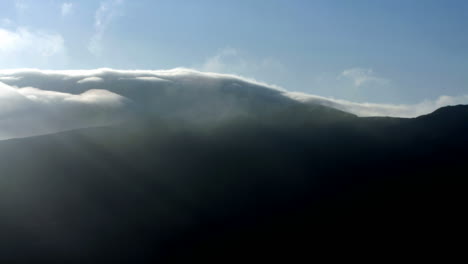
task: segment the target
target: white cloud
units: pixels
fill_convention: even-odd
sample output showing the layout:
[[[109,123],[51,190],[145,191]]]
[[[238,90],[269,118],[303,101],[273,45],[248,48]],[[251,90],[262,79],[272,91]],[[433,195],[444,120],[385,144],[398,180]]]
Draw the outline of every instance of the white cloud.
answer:
[[[28,6],[30,5],[26,4],[23,0],[15,0],[15,6],[18,12],[22,13],[23,12],[30,7]]]
[[[84,102],[92,99],[86,92],[91,89],[97,89],[126,98],[132,102],[122,109],[126,114],[118,116],[139,115],[155,115],[166,118],[182,119],[192,122],[211,122],[241,115],[247,115],[257,108],[257,100],[266,100],[273,107],[281,106],[287,101],[278,88],[232,75],[200,72],[188,69],[179,68],[174,70],[160,71],[121,71],[108,69],[68,71],[12,70],[0,70],[0,77],[9,79],[8,83],[10,88],[19,87],[27,87],[17,89],[25,93],[19,96],[17,91],[4,100],[5,104],[1,103],[4,117],[0,126],[4,137],[8,128],[14,128],[16,133],[40,133],[49,133],[74,127],[87,127],[92,120],[96,124],[102,124],[111,118],[103,118],[98,122],[93,119],[97,116],[103,116],[97,109],[104,105],[105,101],[102,96],[98,96],[99,100],[96,104],[85,106]],[[83,98],[76,95],[86,95],[87,100],[80,100],[82,108],[67,111],[62,107],[66,103]],[[48,111],[34,109],[25,106],[35,105],[40,102],[43,109],[50,109]],[[19,109],[6,113],[6,102]],[[43,120],[40,124],[30,119]],[[76,82],[86,80],[103,80],[97,81]],[[13,94],[17,97],[19,101],[13,100]],[[39,90],[29,89],[29,85]],[[82,112],[90,113],[83,117]],[[9,131],[10,135],[17,135]],[[54,120],[45,120],[47,117]],[[31,104],[32,99],[36,104]],[[46,115],[47,111],[52,114]],[[10,124],[5,123],[7,119]],[[78,117],[78,121],[73,121]]]
[[[21,79],[21,77],[9,76],[2,76],[4,77],[0,77],[0,82],[16,81]]]
[[[73,7],[73,3],[65,2],[61,4],[61,13],[62,17],[64,17],[68,15],[72,12]]]
[[[71,102],[81,104],[96,104],[110,106],[122,106],[126,100],[125,98],[121,96],[106,90],[98,89],[92,89],[80,94],[74,94],[52,91],[48,91],[30,87],[23,88],[17,89],[18,93],[35,102],[48,104],[67,103]]]
[[[0,82],[0,139],[4,139],[16,137],[23,137],[51,133],[66,130],[85,127],[107,125],[119,121],[124,107],[129,101],[121,96],[105,90],[89,90],[80,94],[74,94],[52,91],[43,90],[31,87],[19,88],[13,87]]]
[[[215,55],[206,59],[205,63],[203,64],[201,68],[203,71],[214,72],[223,72],[236,71],[231,68],[241,68],[246,67],[246,63],[244,59],[239,58],[237,50],[233,48],[227,47],[222,49]],[[233,60],[229,66],[227,60]]]
[[[77,82],[77,83],[81,84],[79,83],[95,82],[99,82],[103,81],[103,79],[99,77],[88,77],[83,79],[82,79]]]
[[[169,70],[119,70],[107,68],[102,68],[90,70],[49,70],[29,69],[0,69],[0,77],[11,77],[29,79],[33,82],[36,80],[31,77],[41,76],[46,82],[57,79],[64,81],[77,81],[86,78],[90,78],[94,77],[101,78],[105,76],[109,79],[116,80],[137,80],[150,77],[160,79],[167,82],[182,83],[195,86],[203,85],[204,83],[195,82],[195,80],[210,82],[219,82],[224,80],[237,81],[262,87],[282,91],[286,91],[277,86],[254,80],[254,79],[242,77],[238,75],[218,73],[208,73],[186,68],[177,68]],[[58,90],[65,87],[52,87],[52,90]],[[100,85],[106,85],[104,82]]]
[[[155,82],[159,82],[163,81],[163,82],[167,81],[167,80],[160,78],[152,76],[146,77],[147,76],[144,76],[140,77],[135,77],[136,80],[149,81]]]
[[[8,18],[2,18],[0,22],[0,26],[9,26],[13,24],[13,22]]]
[[[66,52],[64,40],[60,34],[41,31],[32,31],[26,28],[22,28],[20,27],[13,31],[1,28],[0,29],[0,66],[19,67],[23,66],[22,63],[28,62],[29,65],[46,66],[48,61],[53,58],[55,62],[60,62],[60,60],[64,60],[66,56]]]
[[[254,58],[237,49],[231,47],[227,47],[219,50],[215,55],[208,58],[205,61],[201,66],[195,67],[203,71],[241,75],[250,77],[255,76],[262,79],[275,80],[286,72],[286,70],[282,63],[275,59],[270,57],[264,58]]]
[[[367,68],[353,68],[345,70],[337,77],[340,78],[344,78],[349,79],[353,81],[354,86],[359,87],[369,84],[386,84],[390,81],[384,78],[380,77],[379,77],[374,73],[373,69]]]
[[[106,124],[127,116],[121,114],[155,114],[161,117],[200,121],[214,121],[241,115],[248,115],[257,111],[274,111],[295,102],[328,106],[361,116],[380,116],[413,117],[429,113],[443,106],[461,104],[468,104],[468,95],[454,96],[442,96],[434,100],[425,100],[414,105],[361,103],[289,91],[270,85],[234,75],[202,72],[181,68],[170,70],[115,70],[109,69],[57,71],[24,69],[10,70],[0,70],[0,79],[9,84],[0,84],[0,138],[49,133],[74,128]],[[131,104],[126,103],[131,100]]]
[[[90,40],[88,46],[88,50],[93,54],[97,56],[102,53],[102,39],[105,32],[111,23],[116,17],[120,15],[121,7],[123,3],[123,0],[109,0],[101,2],[99,8],[96,10],[94,22],[94,33]]]

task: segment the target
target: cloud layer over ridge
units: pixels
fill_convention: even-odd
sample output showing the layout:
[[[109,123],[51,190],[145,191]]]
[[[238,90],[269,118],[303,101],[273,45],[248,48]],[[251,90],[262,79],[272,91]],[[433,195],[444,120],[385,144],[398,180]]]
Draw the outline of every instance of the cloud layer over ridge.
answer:
[[[251,114],[260,111],[274,111],[290,104],[318,104],[362,116],[414,117],[429,113],[443,106],[459,104],[468,104],[468,94],[456,97],[442,96],[432,102],[428,100],[412,105],[403,105],[360,103],[295,92],[291,92],[278,87],[232,75],[200,72],[188,69],[178,68],[171,70],[152,71],[148,70],[117,70],[107,69],[85,70],[53,71],[28,69],[8,70],[0,70],[0,139],[37,135],[78,128],[111,124],[122,120],[129,115],[155,114],[159,116],[196,121],[210,121]]]
[[[32,136],[79,128],[104,125],[113,123],[120,120],[125,109],[125,105],[128,104],[128,100],[121,96],[106,90],[100,90],[96,89],[87,91],[79,94],[74,94],[52,91],[43,90],[31,87],[19,88],[13,87],[0,82],[0,139]]]

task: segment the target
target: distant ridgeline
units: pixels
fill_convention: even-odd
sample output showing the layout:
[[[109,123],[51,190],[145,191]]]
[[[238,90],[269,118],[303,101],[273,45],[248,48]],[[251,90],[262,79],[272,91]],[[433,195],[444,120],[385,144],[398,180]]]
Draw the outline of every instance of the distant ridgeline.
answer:
[[[257,111],[253,114],[234,116],[210,123],[193,123],[182,120],[151,116],[143,116],[116,125],[83,129],[42,136],[0,141],[0,263],[165,263],[201,261],[223,263],[237,259],[241,261],[254,260],[268,262],[284,256],[294,263],[301,257],[311,260],[320,255],[361,254],[384,251],[393,255],[410,248],[413,254],[420,245],[428,251],[453,241],[449,236],[459,236],[466,225],[466,185],[468,153],[468,106],[444,107],[430,114],[414,118],[360,117],[320,105],[291,104],[273,111]]]
[[[294,108],[311,108],[302,114],[313,115],[313,120],[331,118],[331,115],[320,115],[321,111],[332,111],[331,108],[363,117],[371,116],[415,117],[430,113],[443,106],[463,104],[468,104],[468,95],[451,96],[442,96],[434,100],[412,105],[401,105],[358,103],[296,92],[291,92],[278,87],[232,75],[200,72],[188,69],[177,69],[162,71],[137,70],[133,71],[114,70],[110,69],[59,71],[25,70],[0,70],[0,140],[41,135],[82,128],[113,125],[135,119],[157,117],[171,121],[177,120],[185,122],[210,126],[217,123],[236,118],[248,118],[261,115],[272,118],[275,123],[277,113],[298,112]]]

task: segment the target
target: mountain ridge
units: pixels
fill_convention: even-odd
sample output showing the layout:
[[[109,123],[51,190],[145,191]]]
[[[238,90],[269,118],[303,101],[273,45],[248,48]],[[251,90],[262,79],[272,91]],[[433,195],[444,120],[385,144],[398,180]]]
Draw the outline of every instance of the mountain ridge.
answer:
[[[4,116],[0,121],[0,139],[44,134],[84,127],[114,124],[143,115],[154,115],[171,119],[182,119],[186,121],[208,123],[260,113],[273,114],[295,105],[302,105],[330,107],[359,116],[388,116],[413,117],[428,113],[443,106],[467,102],[467,96],[443,96],[438,99],[411,105],[361,103],[289,91],[281,88],[238,76],[194,71],[189,69],[178,69],[157,71],[97,69],[99,70],[68,71],[8,70],[0,71],[0,88],[3,92],[0,98],[0,116]]]
[[[453,114],[460,125],[445,125],[435,118],[397,119],[372,119],[355,117],[332,111],[323,120],[311,114],[306,107],[286,109],[283,114],[273,115],[269,119],[262,115],[225,120],[210,128],[174,120],[153,119],[107,127],[92,128],[0,142],[0,234],[0,243],[7,252],[0,256],[1,261],[64,263],[119,261],[125,263],[169,262],[220,257],[236,254],[241,258],[251,254],[265,260],[275,257],[261,253],[273,249],[285,253],[307,256],[311,246],[318,255],[329,236],[345,239],[355,236],[391,243],[408,232],[417,232],[421,239],[417,242],[426,245],[447,239],[441,234],[443,223],[450,224],[451,229],[458,228],[465,218],[461,214],[466,179],[460,172],[464,168],[468,152],[467,127],[464,123],[467,106],[443,109],[443,114]],[[429,240],[424,233],[430,226],[438,235]],[[380,238],[373,236],[376,229],[382,234]]]

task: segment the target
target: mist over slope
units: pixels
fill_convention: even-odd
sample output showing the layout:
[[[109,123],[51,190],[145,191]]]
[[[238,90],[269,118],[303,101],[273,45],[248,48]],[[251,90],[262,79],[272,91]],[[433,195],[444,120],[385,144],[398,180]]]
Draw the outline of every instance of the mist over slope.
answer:
[[[94,263],[98,262],[141,263],[165,263],[201,261],[212,262],[251,259],[270,261],[281,255],[289,259],[312,259],[319,255],[340,252],[367,254],[369,250],[388,250],[385,254],[399,254],[395,246],[413,248],[415,243],[427,249],[449,243],[446,234],[456,234],[465,221],[464,210],[466,178],[464,172],[468,155],[468,106],[444,107],[431,114],[412,119],[390,118],[361,118],[325,107],[311,108],[305,105],[294,105],[277,112],[233,118],[202,125],[178,120],[150,117],[107,127],[91,128],[23,139],[0,141],[0,244],[4,252],[0,256],[1,262],[46,263]]]
[[[361,116],[384,116],[413,117],[429,113],[443,106],[468,103],[468,96],[451,97],[443,96],[433,102],[427,101],[414,105],[390,105],[352,102],[288,91],[281,88],[232,75],[200,72],[188,69],[178,69],[159,71],[98,69],[94,70],[52,71],[26,70],[0,70],[0,139],[38,135],[79,128],[107,125],[142,117],[155,116],[201,123],[225,120],[235,117],[241,117],[266,113],[273,113],[294,105],[325,106]]]

